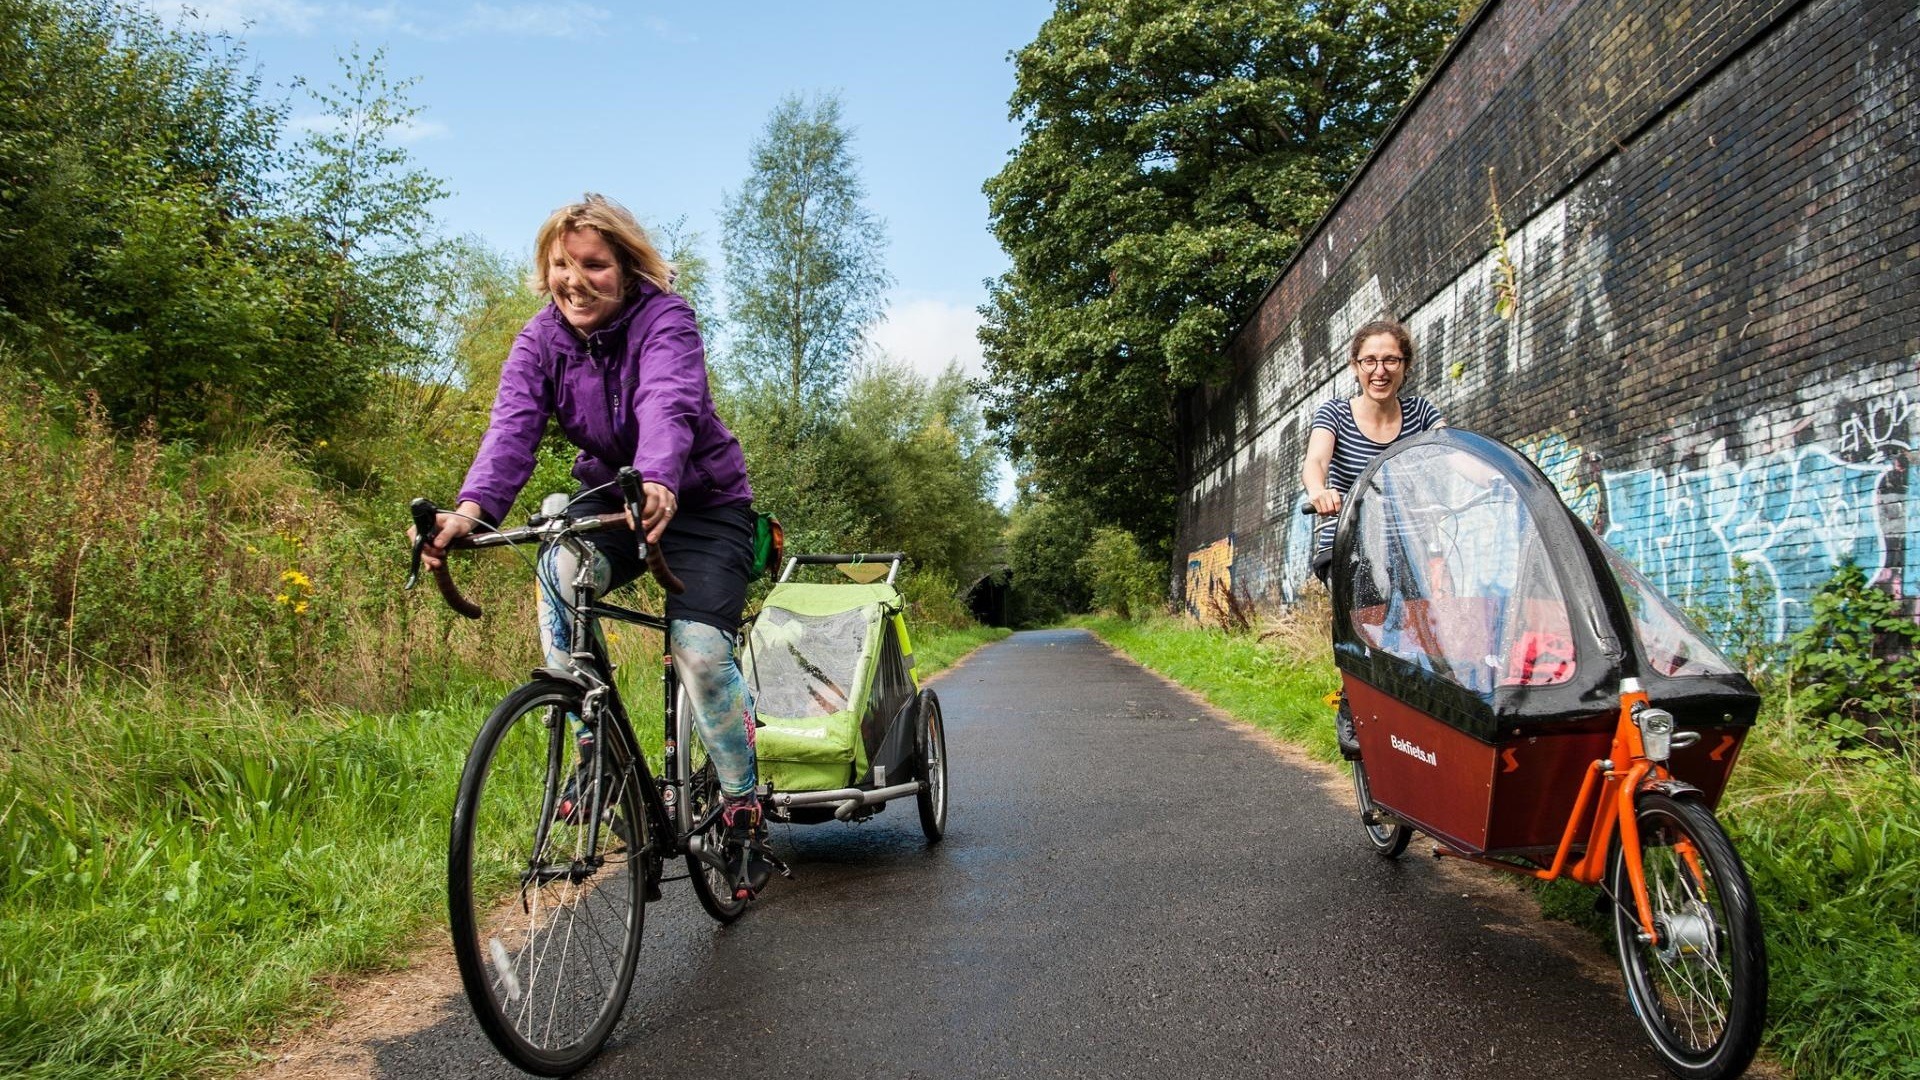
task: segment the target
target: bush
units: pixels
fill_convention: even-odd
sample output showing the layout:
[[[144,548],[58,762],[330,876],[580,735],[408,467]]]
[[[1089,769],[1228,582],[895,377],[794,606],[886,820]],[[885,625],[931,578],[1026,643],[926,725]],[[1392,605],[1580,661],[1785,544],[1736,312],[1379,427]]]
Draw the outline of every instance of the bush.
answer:
[[[923,630],[943,629],[956,630],[976,625],[976,621],[958,596],[958,590],[951,577],[939,570],[916,568],[906,571],[897,581],[906,605],[910,632],[918,634]]]
[[[124,443],[114,438],[97,401],[81,408],[79,430],[66,432],[41,399],[15,385],[0,406],[0,486],[16,498],[0,527],[0,672],[24,699],[130,682],[242,693],[274,701],[397,706],[423,684],[442,685],[456,669],[510,676],[523,668],[534,652],[528,571],[517,559],[476,559],[460,568],[462,587],[490,610],[487,624],[463,624],[426,592],[410,597],[399,588],[405,565],[402,507],[381,505],[367,521],[318,483],[299,454],[279,439],[263,437],[210,454],[162,444],[149,433]]]
[[[1910,743],[1920,732],[1920,666],[1920,628],[1900,611],[1897,599],[1868,583],[1864,571],[1850,562],[1841,565],[1811,599],[1812,622],[1789,639],[1788,672],[1794,686],[1808,695],[1798,704],[1804,715],[1823,726],[1836,745],[1846,748],[1868,743],[1883,746]]]
[[[1093,516],[1083,504],[1067,499],[1042,499],[1016,508],[1006,535],[1011,575],[1008,615],[1015,626],[1049,622],[1067,613],[1085,612],[1091,595],[1078,564],[1092,542]]]
[[[1078,560],[1077,566],[1088,587],[1093,608],[1130,619],[1156,613],[1165,607],[1167,594],[1165,568],[1150,560],[1131,533],[1112,527],[1094,529],[1087,553]]]

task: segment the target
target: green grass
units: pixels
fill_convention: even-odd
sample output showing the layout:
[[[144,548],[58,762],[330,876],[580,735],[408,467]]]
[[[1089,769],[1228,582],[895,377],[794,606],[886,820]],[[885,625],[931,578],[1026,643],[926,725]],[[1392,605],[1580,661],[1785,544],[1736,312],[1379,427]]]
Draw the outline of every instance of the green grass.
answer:
[[[472,735],[506,686],[476,681],[459,687],[428,708],[383,716],[335,709],[297,709],[232,698],[186,700],[159,694],[99,691],[52,704],[0,700],[0,704],[0,1075],[30,1078],[152,1077],[227,1073],[256,1058],[246,1047],[314,1014],[328,1000],[327,979],[390,966],[419,927],[443,920],[446,828],[459,771]],[[657,638],[622,643],[622,681],[640,731],[658,742]],[[916,642],[923,677],[1006,630],[921,630]]]
[[[1339,760],[1334,737],[1333,712],[1323,698],[1339,688],[1339,679],[1329,657],[1317,661],[1290,658],[1280,650],[1253,638],[1171,619],[1136,621],[1093,615],[1073,620],[1071,624],[1087,628],[1143,665],[1196,692],[1223,711],[1304,748],[1322,760]]]
[[[1801,1078],[1920,1078],[1920,777],[1911,758],[1864,750],[1838,754],[1775,702],[1750,737],[1719,812],[1748,869],[1760,906],[1769,955],[1770,1005],[1763,1052]],[[1170,618],[1137,622],[1093,616],[1075,620],[1146,666],[1195,691],[1222,710],[1297,744],[1323,760],[1337,760],[1330,713],[1320,698],[1337,686],[1337,674],[1324,650],[1313,650],[1299,633],[1284,647]],[[1539,889],[1543,910],[1609,934],[1591,915],[1591,891],[1566,881]]]

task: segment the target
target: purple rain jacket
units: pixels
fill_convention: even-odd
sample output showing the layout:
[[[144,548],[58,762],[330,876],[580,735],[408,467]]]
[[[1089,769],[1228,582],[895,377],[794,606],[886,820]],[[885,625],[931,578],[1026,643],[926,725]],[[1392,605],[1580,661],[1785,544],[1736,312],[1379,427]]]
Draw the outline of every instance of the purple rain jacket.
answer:
[[[535,467],[535,451],[550,416],[557,417],[562,433],[579,451],[571,474],[587,488],[611,482],[620,466],[631,463],[647,481],[666,485],[684,508],[749,502],[752,498],[739,442],[714,412],[702,345],[692,310],[682,298],[643,282],[638,297],[604,326],[582,340],[550,302],[520,332],[503,367],[489,425],[458,497],[476,502],[496,524],[504,517]]]

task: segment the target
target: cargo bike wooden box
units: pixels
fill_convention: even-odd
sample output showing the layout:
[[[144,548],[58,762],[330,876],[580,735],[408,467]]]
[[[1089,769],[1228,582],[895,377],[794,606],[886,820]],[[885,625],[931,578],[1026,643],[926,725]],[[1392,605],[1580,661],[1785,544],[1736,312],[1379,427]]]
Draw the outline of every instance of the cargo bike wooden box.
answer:
[[[1667,1068],[1684,1077],[1737,1076],[1753,1058],[1764,1014],[1767,962],[1745,870],[1713,814],[1758,708],[1758,694],[1672,601],[1569,511],[1544,475],[1513,448],[1472,432],[1445,428],[1407,440],[1382,453],[1357,480],[1340,514],[1331,567],[1334,655],[1361,752],[1353,777],[1367,837],[1381,855],[1398,856],[1415,828],[1439,842],[1435,851],[1545,879],[1567,876],[1600,888],[1614,919],[1620,962],[1633,1008]]]

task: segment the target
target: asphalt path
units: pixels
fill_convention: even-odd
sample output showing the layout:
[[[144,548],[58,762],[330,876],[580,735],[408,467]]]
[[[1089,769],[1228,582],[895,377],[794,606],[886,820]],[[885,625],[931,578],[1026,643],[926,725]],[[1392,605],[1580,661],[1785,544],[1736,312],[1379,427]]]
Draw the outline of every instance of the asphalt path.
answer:
[[[1510,885],[1431,860],[1420,838],[1399,862],[1374,856],[1326,773],[1205,709],[1081,631],[1024,632],[980,652],[936,682],[948,728],[951,800],[946,842],[927,847],[910,798],[861,823],[774,827],[775,847],[795,870],[731,928],[707,920],[684,883],[649,908],[639,976],[623,1024],[585,1077],[1438,1077],[1664,1077],[1595,945],[1567,951],[1517,911]],[[425,1030],[366,1046],[379,1077],[511,1077],[456,995]]]

